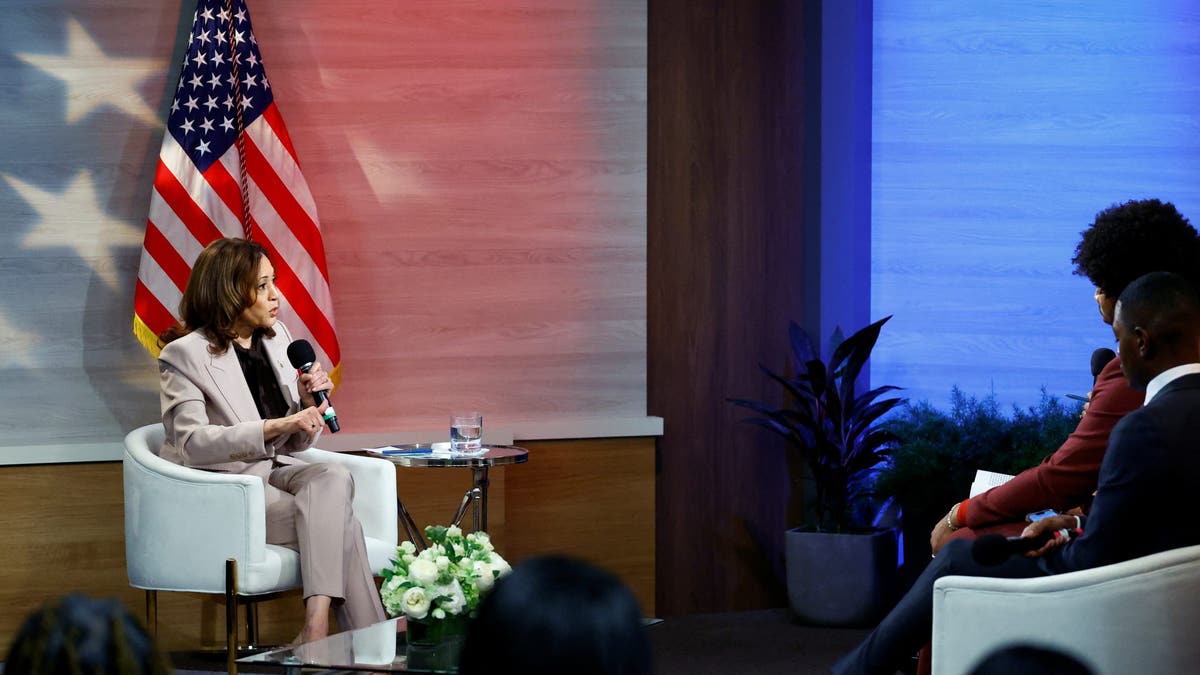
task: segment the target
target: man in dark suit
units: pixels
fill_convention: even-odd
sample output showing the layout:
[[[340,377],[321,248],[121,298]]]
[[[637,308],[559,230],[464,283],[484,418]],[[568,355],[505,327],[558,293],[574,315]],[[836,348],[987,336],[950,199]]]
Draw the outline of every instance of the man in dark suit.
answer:
[[[1176,548],[1200,543],[1200,520],[1178,515],[1190,512],[1192,496],[1200,490],[1200,294],[1190,282],[1175,274],[1157,271],[1135,280],[1120,294],[1112,329],[1118,341],[1122,370],[1133,388],[1146,390],[1146,405],[1123,418],[1112,432],[1099,475],[1099,484],[1090,514],[1079,522],[1084,534],[1071,543],[1054,539],[1027,557],[1015,556],[996,566],[983,566],[972,559],[970,541],[953,541],[946,545],[896,607],[862,643],[834,666],[834,673],[894,673],[931,637],[933,583],[940,577],[950,575],[1026,578],[1086,569]],[[1077,525],[1076,516],[1058,515],[1030,524],[1021,536],[1033,537]]]
[[[1048,508],[1063,511],[1078,507],[1089,510],[1111,431],[1122,417],[1142,406],[1144,394],[1131,388],[1121,371],[1119,359],[1113,359],[1102,367],[1094,382],[1087,413],[1062,445],[1038,465],[1021,472],[1006,483],[959,502],[934,523],[929,539],[934,555],[951,539],[970,538],[993,532],[1015,537],[1025,528],[1025,515]],[[1093,223],[1082,232],[1073,260],[1076,275],[1085,276],[1094,287],[1099,319],[1109,326],[1113,323],[1116,300],[1128,284],[1147,273],[1159,270],[1178,273],[1194,281],[1200,279],[1200,235],[1173,204],[1155,199],[1141,199],[1114,205],[1098,213]]]

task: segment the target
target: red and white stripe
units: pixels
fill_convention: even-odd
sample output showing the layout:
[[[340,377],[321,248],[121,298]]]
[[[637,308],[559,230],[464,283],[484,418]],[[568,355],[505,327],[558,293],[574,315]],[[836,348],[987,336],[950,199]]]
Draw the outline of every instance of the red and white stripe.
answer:
[[[293,337],[307,339],[313,346],[319,359],[335,376],[340,375],[340,351],[336,335],[325,252],[314,200],[303,176],[288,134],[274,102],[244,130],[245,161],[247,166],[252,239],[267,248],[276,270],[282,314]],[[220,237],[243,236],[237,148],[235,144],[202,174],[169,132],[164,137],[155,178],[135,296],[134,333],[155,356],[159,350],[155,336],[178,321],[178,305],[192,265],[203,246]]]

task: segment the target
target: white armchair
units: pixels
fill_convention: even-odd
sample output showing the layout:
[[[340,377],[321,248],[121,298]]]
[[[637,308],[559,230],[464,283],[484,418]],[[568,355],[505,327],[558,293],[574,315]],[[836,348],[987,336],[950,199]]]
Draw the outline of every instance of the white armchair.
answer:
[[[949,576],[936,581],[933,593],[933,675],[958,675],[969,672],[981,659],[997,649],[1017,643],[1048,647],[1071,654],[1100,675],[1124,673],[1194,674],[1200,664],[1200,644],[1193,635],[1200,618],[1200,546],[1193,546],[1083,571],[1032,579],[1000,579],[979,577]]]
[[[147,619],[154,631],[156,620],[156,590],[221,594],[226,596],[227,642],[232,656],[237,646],[237,598],[253,603],[256,597],[301,587],[299,554],[291,549],[266,543],[265,495],[262,481],[258,476],[209,472],[178,465],[156,455],[166,436],[162,423],[136,428],[125,437],[124,474],[125,528],[127,572],[131,586],[147,591]],[[362,524],[369,560],[376,575],[387,565],[398,543],[397,503],[395,465],[385,460],[312,449],[295,455],[307,461],[344,464],[355,479],[354,511]],[[251,641],[256,639],[252,608],[247,613]]]

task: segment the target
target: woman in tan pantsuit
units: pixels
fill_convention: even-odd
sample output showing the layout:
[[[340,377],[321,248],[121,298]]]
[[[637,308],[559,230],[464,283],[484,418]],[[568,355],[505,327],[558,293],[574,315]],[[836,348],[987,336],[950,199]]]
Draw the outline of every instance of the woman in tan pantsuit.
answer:
[[[307,463],[289,454],[312,447],[324,425],[323,414],[327,404],[316,406],[312,392],[329,390],[333,385],[319,363],[302,375],[289,365],[285,355],[292,338],[282,323],[277,322],[279,299],[274,283],[274,269],[262,246],[244,239],[217,239],[201,252],[193,268],[179,308],[183,323],[163,333],[164,347],[159,358],[162,415],[167,437],[159,455],[180,464],[208,470],[258,475],[265,483],[268,542],[299,550],[306,616],[301,638],[307,641],[328,635],[328,609],[334,608],[342,630],[362,627],[386,619],[369,567],[361,526],[352,511],[353,481],[342,466]]]

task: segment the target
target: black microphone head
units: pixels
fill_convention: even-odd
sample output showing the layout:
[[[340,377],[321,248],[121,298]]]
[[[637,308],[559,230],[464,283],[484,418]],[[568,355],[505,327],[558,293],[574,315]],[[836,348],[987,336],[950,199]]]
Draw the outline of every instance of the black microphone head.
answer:
[[[1005,536],[995,533],[982,535],[973,542],[971,552],[973,558],[979,565],[990,566],[997,565],[1004,562],[1013,552],[1013,547]]]
[[[287,348],[287,355],[292,366],[302,370],[315,362],[315,352],[308,340],[299,339],[292,342]]]
[[[1112,349],[1106,348],[1099,348],[1094,351],[1091,358],[1090,367],[1091,373],[1095,379],[1107,364],[1117,356]]]

